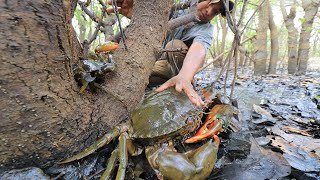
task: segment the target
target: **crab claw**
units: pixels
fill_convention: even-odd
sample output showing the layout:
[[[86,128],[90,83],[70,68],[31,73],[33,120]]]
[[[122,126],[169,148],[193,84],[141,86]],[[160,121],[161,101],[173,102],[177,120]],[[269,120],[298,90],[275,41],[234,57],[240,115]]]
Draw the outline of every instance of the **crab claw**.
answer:
[[[223,120],[219,119],[219,116],[223,115],[223,114],[226,110],[228,107],[228,105],[224,105],[220,104],[222,105],[215,105],[211,110],[206,118],[205,122],[204,123],[196,133],[195,135],[185,141],[187,143],[195,143],[203,140],[209,137],[214,137],[214,135],[218,134],[218,133],[223,131],[223,127],[222,129],[224,123]]]
[[[109,41],[108,42],[104,44],[99,46],[95,49],[95,53],[98,54],[102,52],[108,52],[113,51],[117,49],[118,49],[119,45],[118,43]]]

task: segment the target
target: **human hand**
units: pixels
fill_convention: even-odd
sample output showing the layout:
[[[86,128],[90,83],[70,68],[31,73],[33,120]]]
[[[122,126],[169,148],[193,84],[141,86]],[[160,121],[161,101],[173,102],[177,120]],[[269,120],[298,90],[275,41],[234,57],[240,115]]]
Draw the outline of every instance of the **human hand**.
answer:
[[[121,14],[127,17],[127,18],[131,18],[132,17],[133,1],[134,0],[118,0],[116,1],[117,3],[118,9],[120,14]],[[107,8],[107,12],[109,13],[113,13],[114,9],[111,7],[112,8]],[[110,5],[112,5],[112,1],[114,0],[107,0],[107,3]]]
[[[180,92],[183,91],[188,97],[192,103],[198,107],[199,107],[202,105],[204,105],[204,103],[201,98],[195,91],[193,88],[191,81],[178,75],[173,77],[163,84],[158,88],[154,91],[159,92],[160,92],[171,87],[173,87],[175,86],[176,91]]]

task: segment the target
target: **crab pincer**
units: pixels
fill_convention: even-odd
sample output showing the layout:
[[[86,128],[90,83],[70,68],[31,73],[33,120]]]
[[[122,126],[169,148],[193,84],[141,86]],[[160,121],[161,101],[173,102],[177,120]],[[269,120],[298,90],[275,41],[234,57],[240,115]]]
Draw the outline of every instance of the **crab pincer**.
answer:
[[[208,114],[204,123],[198,130],[195,134],[195,135],[185,141],[187,143],[195,143],[201,141],[202,141],[207,138],[212,137],[225,129],[222,128],[229,123],[225,120],[229,120],[232,116],[233,112],[231,105],[223,104],[219,104],[214,106]]]

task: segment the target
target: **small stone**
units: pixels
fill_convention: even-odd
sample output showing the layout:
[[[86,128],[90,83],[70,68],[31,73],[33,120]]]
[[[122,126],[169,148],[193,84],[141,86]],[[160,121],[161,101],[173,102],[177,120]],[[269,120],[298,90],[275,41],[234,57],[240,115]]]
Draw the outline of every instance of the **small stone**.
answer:
[[[21,125],[23,123],[20,121],[18,121],[17,124]]]

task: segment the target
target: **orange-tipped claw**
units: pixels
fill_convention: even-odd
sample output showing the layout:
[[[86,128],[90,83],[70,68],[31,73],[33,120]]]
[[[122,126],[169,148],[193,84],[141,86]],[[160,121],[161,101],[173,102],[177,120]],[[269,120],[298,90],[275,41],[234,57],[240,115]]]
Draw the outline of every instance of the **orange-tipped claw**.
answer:
[[[205,122],[204,123],[196,133],[195,135],[185,141],[187,143],[195,143],[203,140],[209,137],[214,137],[217,133],[222,131],[223,122],[217,118],[218,115],[224,112],[227,105],[215,105],[211,110],[206,118]]]
[[[218,136],[217,135],[213,135],[214,143],[215,144],[218,146],[220,145],[220,140]]]
[[[98,54],[102,52],[108,52],[116,50],[119,46],[119,44],[115,42],[108,42],[104,44],[99,46],[95,49],[95,53]]]

